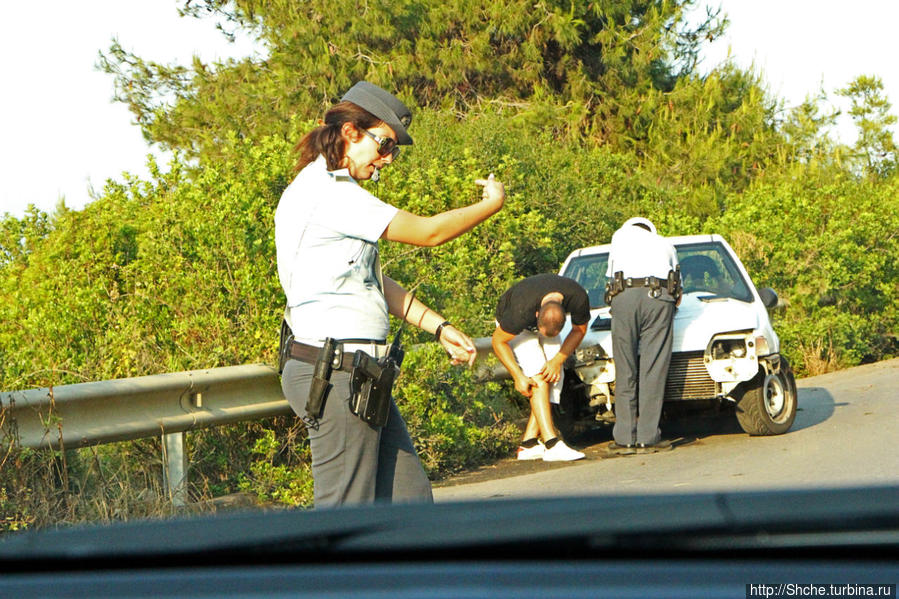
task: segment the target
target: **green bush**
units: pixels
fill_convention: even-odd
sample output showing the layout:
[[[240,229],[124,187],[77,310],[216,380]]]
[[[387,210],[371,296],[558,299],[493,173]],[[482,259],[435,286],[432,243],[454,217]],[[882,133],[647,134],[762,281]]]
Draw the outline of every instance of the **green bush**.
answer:
[[[483,463],[487,460],[508,455],[520,438],[520,430],[512,423],[519,415],[517,408],[508,402],[499,383],[479,383],[475,381],[473,370],[462,367],[448,368],[448,359],[441,346],[433,343],[418,346],[407,352],[394,394],[398,406],[406,422],[426,471],[434,478],[439,478],[456,471]]]
[[[253,493],[259,501],[294,506],[311,506],[313,502],[313,480],[311,471],[308,441],[301,444],[295,443],[295,436],[287,436],[291,440],[286,442],[272,430],[266,430],[253,446],[251,452],[257,459],[250,465],[249,472],[238,474],[240,490]]]
[[[800,374],[812,374],[896,356],[899,311],[895,300],[899,286],[899,242],[894,234],[899,224],[899,179],[879,183],[847,177],[823,181],[811,171],[806,176],[755,185],[744,194],[732,198],[728,210],[719,218],[705,223],[705,231],[722,233],[730,238],[757,285],[774,287],[786,304],[786,310],[775,314],[775,325],[780,334],[784,350]]]

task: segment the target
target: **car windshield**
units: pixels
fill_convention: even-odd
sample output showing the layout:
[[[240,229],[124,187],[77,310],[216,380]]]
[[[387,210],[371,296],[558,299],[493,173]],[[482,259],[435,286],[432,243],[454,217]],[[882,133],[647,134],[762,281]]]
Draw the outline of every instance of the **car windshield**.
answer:
[[[747,302],[752,301],[752,294],[746,281],[731,256],[718,241],[677,245],[676,250],[681,269],[684,293],[696,293],[731,298]],[[572,258],[565,270],[563,275],[576,281],[586,289],[589,295],[591,308],[595,309],[607,306],[604,297],[605,288],[607,281],[608,251]]]

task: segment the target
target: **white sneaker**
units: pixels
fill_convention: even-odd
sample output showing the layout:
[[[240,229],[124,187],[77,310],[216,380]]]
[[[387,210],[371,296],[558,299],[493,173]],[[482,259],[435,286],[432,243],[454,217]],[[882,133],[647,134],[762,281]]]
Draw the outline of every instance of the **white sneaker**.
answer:
[[[518,447],[517,454],[517,460],[535,460],[540,459],[544,456],[545,448],[542,442],[538,442],[535,446],[528,448],[521,446]]]
[[[560,439],[553,447],[545,450],[542,457],[543,461],[553,462],[554,461],[572,461],[585,458],[585,454],[570,448]]]

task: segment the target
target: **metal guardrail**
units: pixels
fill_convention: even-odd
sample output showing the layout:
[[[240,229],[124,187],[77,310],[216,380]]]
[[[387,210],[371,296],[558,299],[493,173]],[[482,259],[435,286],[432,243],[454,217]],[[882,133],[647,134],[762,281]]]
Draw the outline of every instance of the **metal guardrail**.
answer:
[[[176,504],[183,504],[186,497],[185,486],[188,468],[183,451],[183,433],[191,430],[293,413],[283,395],[277,370],[264,364],[251,364],[33,389],[0,392],[0,408],[3,412],[3,436],[23,447],[61,450],[158,436],[162,436],[166,481],[169,493]],[[475,342],[481,367],[478,374],[481,380],[507,378],[508,374],[502,366],[489,368],[482,360],[491,353],[491,338],[477,338]]]
[[[184,451],[184,433],[190,430],[292,413],[283,395],[277,370],[265,365],[253,364],[68,385],[28,390],[0,392],[0,408],[3,412],[4,436],[22,447],[56,449],[71,449],[106,443],[131,440],[161,435],[166,490],[174,505],[183,505],[188,501],[186,488],[188,467]]]
[[[292,413],[283,396],[277,371],[267,364],[244,365],[57,386],[48,388],[0,392],[0,408],[6,412],[5,430],[22,446],[33,448],[71,449],[99,444],[131,440]],[[490,368],[483,361],[491,352],[490,337],[476,338],[480,378],[494,380],[509,377],[502,365]]]
[[[22,447],[68,449],[172,433],[291,413],[282,392],[277,371],[268,365],[254,364],[67,385],[29,390],[0,392],[0,406],[6,413],[6,430]]]

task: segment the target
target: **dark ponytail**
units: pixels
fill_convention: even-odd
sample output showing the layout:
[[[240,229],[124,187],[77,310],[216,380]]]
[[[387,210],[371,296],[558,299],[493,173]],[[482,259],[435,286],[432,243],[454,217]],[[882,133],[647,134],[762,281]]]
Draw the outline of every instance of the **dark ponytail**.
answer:
[[[331,171],[340,169],[345,153],[345,142],[341,135],[342,124],[349,122],[360,130],[373,128],[382,123],[380,119],[353,103],[344,101],[337,104],[325,113],[324,124],[309,132],[300,140],[294,150],[300,155],[295,169],[297,173],[310,163],[316,160],[319,155],[324,155],[327,163],[327,169]]]

